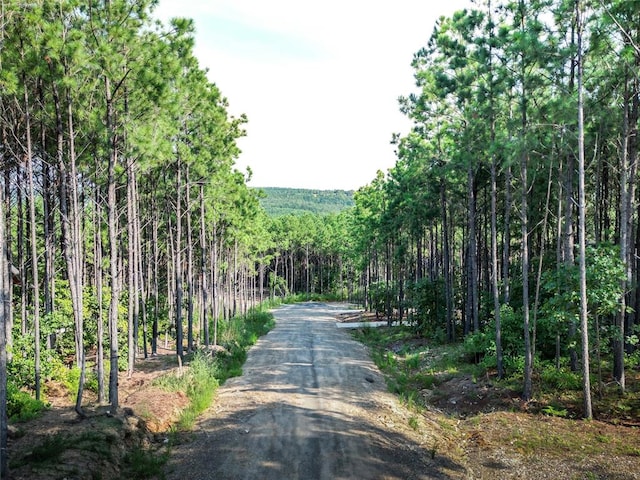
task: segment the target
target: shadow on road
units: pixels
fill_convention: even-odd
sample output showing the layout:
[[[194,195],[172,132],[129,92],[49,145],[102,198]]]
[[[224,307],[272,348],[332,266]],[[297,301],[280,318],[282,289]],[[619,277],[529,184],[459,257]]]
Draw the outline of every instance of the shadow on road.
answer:
[[[242,376],[229,381],[220,390],[214,407],[200,422],[191,440],[176,447],[169,463],[169,479],[187,478],[202,479],[427,479],[464,478],[465,470],[446,449],[446,443],[433,432],[416,434],[408,428],[409,413],[387,392],[383,377],[369,358],[366,349],[342,330],[335,328],[336,308],[321,304],[308,303],[288,306],[275,311],[276,328],[258,342],[249,354]]]

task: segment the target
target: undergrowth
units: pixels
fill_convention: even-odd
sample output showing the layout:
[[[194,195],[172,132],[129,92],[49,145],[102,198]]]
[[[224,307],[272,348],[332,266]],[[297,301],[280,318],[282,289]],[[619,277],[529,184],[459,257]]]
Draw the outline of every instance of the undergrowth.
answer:
[[[420,392],[426,390],[434,392],[429,398],[442,400],[449,392],[447,388],[437,388],[455,377],[466,376],[474,383],[484,383],[498,401],[504,397],[517,399],[523,383],[523,373],[516,357],[509,366],[509,375],[502,379],[496,379],[495,369],[487,366],[486,362],[477,362],[469,354],[468,342],[449,344],[438,344],[419,337],[411,327],[375,328],[368,327],[354,331],[353,335],[359,341],[369,346],[373,360],[385,375],[389,390],[397,395],[408,405],[420,404],[423,400]],[[536,360],[534,364],[533,387],[534,397],[524,408],[531,413],[567,419],[577,419],[581,417],[582,395],[582,380],[580,372],[572,372],[568,366],[568,359],[562,359],[559,369],[554,362]],[[629,368],[626,373],[627,382],[625,395],[621,395],[617,384],[607,377],[600,383],[592,372],[592,398],[596,419],[613,424],[636,424],[640,418],[640,370]],[[486,405],[491,410],[509,408],[517,403],[496,403]],[[611,369],[610,365],[604,364],[602,370],[607,371]]]
[[[275,324],[272,314],[263,308],[253,308],[244,316],[237,316],[228,321],[219,323],[219,344],[225,349],[212,355],[206,350],[198,350],[185,359],[186,368],[178,372],[165,375],[155,380],[154,384],[171,391],[182,391],[187,395],[190,401],[188,406],[181,414],[177,422],[173,427],[174,431],[184,431],[192,429],[198,415],[208,408],[212,403],[217,387],[229,378],[242,375],[242,366],[246,359],[248,350],[257,341],[259,337],[267,333]]]

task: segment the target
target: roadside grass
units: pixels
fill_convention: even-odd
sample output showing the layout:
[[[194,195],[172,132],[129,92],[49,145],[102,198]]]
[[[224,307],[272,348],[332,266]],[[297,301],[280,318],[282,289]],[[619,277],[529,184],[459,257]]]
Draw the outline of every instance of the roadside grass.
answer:
[[[369,346],[373,360],[385,375],[389,390],[417,407],[421,406],[420,392],[426,389],[431,390],[461,371],[473,371],[474,369],[460,363],[461,348],[453,346],[434,346],[428,345],[423,342],[415,342],[415,333],[411,327],[398,326],[390,328],[371,328],[367,327],[355,330],[354,335],[357,340]]]
[[[206,350],[199,350],[188,355],[185,359],[185,369],[162,376],[155,380],[153,384],[170,391],[183,391],[190,400],[188,407],[182,411],[178,420],[171,429],[175,432],[191,430],[198,416],[211,405],[217,388],[228,379],[242,374],[242,366],[246,360],[249,348],[257,342],[258,338],[273,328],[275,322],[272,314],[267,310],[267,306],[250,309],[246,316],[237,316],[226,322],[221,321],[218,326],[219,344],[224,349],[213,353]]]
[[[169,457],[169,451],[159,454],[150,454],[148,450],[140,447],[128,451],[124,458],[124,467],[126,474],[126,478],[134,480],[143,480],[153,478],[164,478],[164,467]]]

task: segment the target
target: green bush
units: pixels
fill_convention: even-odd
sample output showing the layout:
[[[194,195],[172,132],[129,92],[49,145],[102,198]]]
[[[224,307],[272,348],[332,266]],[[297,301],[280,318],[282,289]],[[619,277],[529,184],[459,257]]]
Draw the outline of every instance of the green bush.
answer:
[[[582,388],[582,380],[580,374],[571,371],[565,367],[558,369],[553,365],[547,364],[542,369],[540,374],[543,387],[547,389],[567,390],[580,391]]]
[[[7,415],[9,419],[19,421],[26,421],[35,418],[40,415],[42,411],[46,409],[47,405],[43,401],[34,399],[29,393],[19,390],[11,381],[7,385]]]
[[[416,327],[419,333],[424,336],[434,336],[444,323],[445,318],[446,306],[445,285],[443,279],[438,279],[433,281],[428,278],[424,278],[418,282],[411,285],[407,288],[407,292],[408,306],[414,310],[413,316],[417,321]]]

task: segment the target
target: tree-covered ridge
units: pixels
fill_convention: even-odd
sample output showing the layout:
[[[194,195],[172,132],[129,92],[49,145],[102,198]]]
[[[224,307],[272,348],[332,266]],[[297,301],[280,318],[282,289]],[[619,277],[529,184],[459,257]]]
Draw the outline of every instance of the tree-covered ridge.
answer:
[[[320,190],[271,187],[259,188],[264,194],[260,200],[261,205],[269,216],[278,216],[292,214],[312,213],[322,215],[332,213],[338,213],[354,205],[353,191],[337,190]]]

